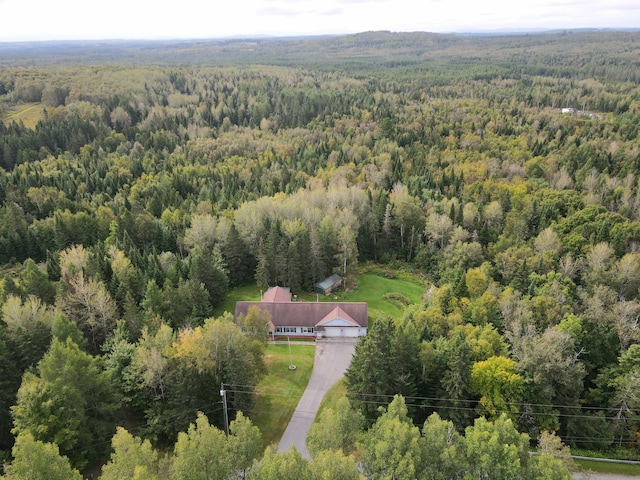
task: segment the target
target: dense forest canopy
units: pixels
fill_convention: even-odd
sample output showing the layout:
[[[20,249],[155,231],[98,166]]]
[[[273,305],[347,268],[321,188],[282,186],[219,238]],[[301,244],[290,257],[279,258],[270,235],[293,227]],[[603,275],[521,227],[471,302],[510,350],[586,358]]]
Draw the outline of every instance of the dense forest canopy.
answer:
[[[230,288],[254,283],[309,292],[315,282],[337,271],[355,288],[358,265],[371,262],[391,277],[402,269],[426,284],[422,303],[407,306],[402,319],[374,318],[347,374],[349,398],[370,428],[364,447],[368,473],[376,471],[374,431],[384,432],[384,422],[399,422],[472,432],[487,428],[517,429],[534,439],[551,430],[572,446],[638,455],[640,434],[640,32],[566,32],[532,35],[479,37],[371,32],[346,37],[212,41],[0,44],[0,245],[2,322],[0,326],[0,447],[8,456],[16,438],[14,471],[19,471],[21,450],[54,447],[78,468],[105,460],[115,425],[127,424],[160,449],[176,444],[176,468],[188,458],[187,437],[223,422],[215,387],[223,382],[248,388],[229,400],[232,411],[250,413],[251,389],[263,373],[264,318],[249,316],[236,325],[230,316],[212,317]],[[143,449],[143,442],[120,430],[112,442],[132,442]],[[379,412],[399,393],[408,403]],[[479,416],[496,421],[494,428],[476,420]]]

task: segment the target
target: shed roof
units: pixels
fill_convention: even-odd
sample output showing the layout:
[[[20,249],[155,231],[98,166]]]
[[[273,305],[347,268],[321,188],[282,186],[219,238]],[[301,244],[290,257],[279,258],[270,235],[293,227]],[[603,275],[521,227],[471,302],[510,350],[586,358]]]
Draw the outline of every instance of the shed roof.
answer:
[[[337,274],[333,274],[320,282],[316,283],[315,286],[316,287],[322,288],[323,290],[327,289],[341,281],[343,279]]]
[[[368,327],[368,309],[367,302],[255,302],[241,301],[236,303],[235,318],[246,314],[249,307],[254,306],[271,314],[271,321],[274,327],[282,326],[301,327],[314,327],[328,317],[338,306],[344,316],[349,318],[354,322],[354,326]]]
[[[291,299],[291,292],[289,288],[285,288],[277,286],[268,289],[264,294],[262,298],[262,302],[289,302]]]

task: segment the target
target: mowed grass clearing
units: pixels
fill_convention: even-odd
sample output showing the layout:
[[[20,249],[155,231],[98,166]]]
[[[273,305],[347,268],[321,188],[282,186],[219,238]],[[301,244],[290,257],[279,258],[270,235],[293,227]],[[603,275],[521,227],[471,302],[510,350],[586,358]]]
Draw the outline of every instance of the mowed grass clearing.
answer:
[[[250,414],[253,423],[259,427],[262,433],[265,447],[279,442],[290,419],[308,383],[313,366],[315,351],[315,343],[311,343],[304,345],[291,344],[291,355],[295,370],[289,370],[290,361],[289,348],[287,344],[268,344],[265,351],[265,361],[267,368],[267,374],[258,385],[256,389],[257,393],[253,409]]]
[[[232,314],[235,312],[235,304],[239,301],[261,301],[261,293],[257,284],[253,284],[234,288],[229,290],[224,300],[214,311],[214,317],[220,317],[223,313],[228,312]]]
[[[44,106],[40,102],[36,103],[22,104],[10,107],[3,116],[2,120],[6,125],[15,120],[18,124],[21,120],[25,127],[33,129],[36,125],[43,117]]]
[[[398,319],[402,317],[405,306],[399,302],[384,297],[388,294],[398,293],[405,297],[412,303],[419,303],[426,288],[417,282],[409,279],[395,278],[388,278],[378,275],[370,273],[366,273],[357,276],[357,287],[347,292],[342,291],[338,296],[339,301],[363,302],[367,302],[370,317],[382,314],[390,316],[391,318]]]

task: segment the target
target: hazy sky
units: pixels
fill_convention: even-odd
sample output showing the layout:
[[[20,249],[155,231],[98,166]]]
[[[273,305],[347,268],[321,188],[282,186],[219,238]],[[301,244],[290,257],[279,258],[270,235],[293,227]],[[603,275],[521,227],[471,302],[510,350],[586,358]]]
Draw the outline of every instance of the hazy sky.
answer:
[[[0,0],[0,41],[63,39],[213,38],[248,35],[273,35],[278,36],[353,33],[371,30],[453,32],[523,30],[594,27],[599,28],[619,28],[640,27],[640,0],[182,0],[172,2],[157,0]]]

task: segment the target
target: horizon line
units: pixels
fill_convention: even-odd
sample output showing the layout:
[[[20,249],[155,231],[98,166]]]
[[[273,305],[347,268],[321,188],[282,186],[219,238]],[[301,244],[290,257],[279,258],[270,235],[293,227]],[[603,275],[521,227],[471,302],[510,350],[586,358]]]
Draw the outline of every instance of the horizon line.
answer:
[[[160,36],[138,37],[71,38],[25,39],[0,39],[0,44],[19,44],[69,42],[73,43],[92,42],[136,42],[217,41],[248,40],[289,40],[353,36],[368,33],[416,34],[478,36],[499,36],[537,34],[548,34],[570,32],[640,32],[640,27],[572,27],[572,28],[492,29],[485,29],[435,32],[424,30],[367,30],[356,32],[308,34],[243,34],[219,36],[204,36],[194,37],[180,36],[172,37]]]

